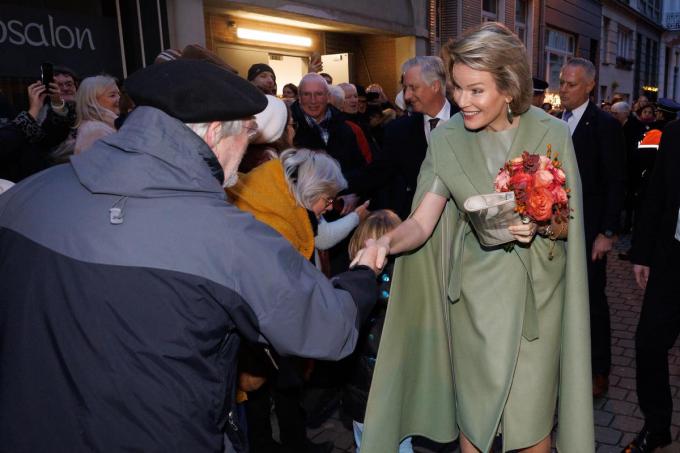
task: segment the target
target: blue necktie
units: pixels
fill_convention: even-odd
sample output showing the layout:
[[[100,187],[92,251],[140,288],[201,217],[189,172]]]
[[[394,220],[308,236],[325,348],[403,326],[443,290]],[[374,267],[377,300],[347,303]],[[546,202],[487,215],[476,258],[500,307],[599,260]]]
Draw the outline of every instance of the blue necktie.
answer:
[[[569,118],[571,118],[573,115],[571,110],[566,110],[563,115],[563,120],[566,122],[568,122]]]

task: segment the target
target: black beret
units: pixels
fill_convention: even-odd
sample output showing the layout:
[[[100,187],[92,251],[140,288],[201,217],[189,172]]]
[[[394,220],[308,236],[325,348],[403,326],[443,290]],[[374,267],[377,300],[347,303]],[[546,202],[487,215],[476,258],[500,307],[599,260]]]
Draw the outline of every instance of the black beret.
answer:
[[[548,87],[549,86],[548,82],[545,81],[534,77],[532,77],[533,85],[533,91],[536,92],[541,92],[545,91]]]
[[[248,81],[254,80],[260,73],[265,72],[269,72],[272,74],[274,81],[276,81],[276,77],[273,69],[268,65],[263,63],[259,63],[251,66],[248,71],[247,76]]]
[[[151,106],[159,109],[185,123],[196,123],[233,120],[249,117],[264,110],[268,104],[264,94],[252,84],[225,69],[207,61],[191,60],[175,60],[161,64],[154,64],[136,72],[126,79],[123,86],[136,105]]]

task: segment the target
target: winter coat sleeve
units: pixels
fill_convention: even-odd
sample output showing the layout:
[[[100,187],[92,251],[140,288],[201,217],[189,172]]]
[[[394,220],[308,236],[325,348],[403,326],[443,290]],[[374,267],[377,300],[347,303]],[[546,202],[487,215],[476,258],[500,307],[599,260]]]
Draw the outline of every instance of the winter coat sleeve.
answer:
[[[318,250],[327,250],[336,245],[351,233],[354,228],[359,224],[359,218],[357,214],[353,212],[333,222],[328,222],[322,217],[318,226],[318,232],[315,238],[315,245]]]
[[[307,260],[294,250],[291,245],[272,230],[253,223],[241,236],[233,238],[235,288],[256,316],[260,336],[259,341],[271,344],[279,354],[334,360],[347,356],[353,351],[362,321],[367,317],[376,301],[377,289],[375,275],[370,269],[362,267],[343,273],[330,281]]]

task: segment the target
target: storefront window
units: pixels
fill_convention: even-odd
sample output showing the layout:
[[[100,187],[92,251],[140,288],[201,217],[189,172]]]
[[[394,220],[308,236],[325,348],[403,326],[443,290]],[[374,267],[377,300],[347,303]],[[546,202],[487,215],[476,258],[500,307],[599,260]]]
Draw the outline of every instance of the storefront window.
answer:
[[[527,41],[527,34],[528,0],[516,0],[515,19],[515,31],[516,33],[522,41],[525,45]]]
[[[559,74],[561,68],[574,53],[575,40],[574,36],[554,29],[548,29],[546,33],[546,78],[549,84],[549,89],[556,91],[559,89]]]

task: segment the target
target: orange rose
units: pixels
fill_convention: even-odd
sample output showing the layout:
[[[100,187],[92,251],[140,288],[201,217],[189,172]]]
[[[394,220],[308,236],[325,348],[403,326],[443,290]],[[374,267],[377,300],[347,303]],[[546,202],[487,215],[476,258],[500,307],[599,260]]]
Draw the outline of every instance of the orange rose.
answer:
[[[530,188],[533,179],[531,175],[523,172],[516,174],[510,178],[509,182],[509,186],[513,188],[513,190],[526,191]]]
[[[554,203],[553,195],[549,190],[543,187],[534,188],[529,194],[526,205],[526,212],[531,218],[538,222],[546,221],[550,219],[552,215],[552,207]]]

